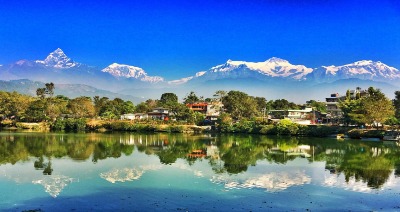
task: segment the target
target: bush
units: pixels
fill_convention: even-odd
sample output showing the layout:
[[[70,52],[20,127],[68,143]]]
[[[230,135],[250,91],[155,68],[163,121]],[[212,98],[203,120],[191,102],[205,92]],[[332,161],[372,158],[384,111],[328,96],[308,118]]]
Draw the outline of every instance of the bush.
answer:
[[[286,119],[282,119],[276,126],[278,136],[279,135],[296,135],[299,130],[298,125],[294,123],[290,120]]]
[[[66,121],[62,119],[57,119],[56,121],[51,124],[51,130],[58,131],[62,131],[64,130],[66,125]]]
[[[275,126],[276,125],[265,125],[264,127],[263,125],[259,132],[260,134],[273,135],[277,135],[277,130]]]
[[[69,119],[58,119],[50,125],[51,130],[60,131],[64,130],[67,131],[76,131],[74,132],[81,131],[85,131],[86,129],[86,120],[83,118],[77,119],[71,118],[67,118]]]
[[[360,139],[364,133],[363,131],[365,130],[357,129],[352,129],[354,130],[350,130],[348,133],[348,136],[353,139]]]

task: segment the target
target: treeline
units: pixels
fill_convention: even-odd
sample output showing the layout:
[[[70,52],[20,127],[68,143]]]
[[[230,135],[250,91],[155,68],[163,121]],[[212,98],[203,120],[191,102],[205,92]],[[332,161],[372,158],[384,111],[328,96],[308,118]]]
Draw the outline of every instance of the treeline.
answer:
[[[157,107],[163,107],[170,110],[171,119],[192,124],[200,124],[205,118],[203,114],[190,110],[185,104],[200,102],[207,102],[215,105],[214,109],[219,112],[228,114],[234,120],[249,119],[264,115],[268,110],[275,109],[299,109],[301,106],[283,99],[273,100],[268,101],[263,97],[253,97],[243,92],[237,91],[217,91],[212,98],[206,98],[197,96],[195,92],[191,92],[183,98],[183,102],[179,102],[177,94],[171,93],[165,93],[161,95],[160,99],[149,99],[136,105],[129,101],[125,101],[119,98],[111,99],[104,97],[94,96],[93,98],[84,96],[71,99],[62,95],[53,96],[55,87],[53,83],[47,83],[45,88],[37,88],[36,97],[25,95],[15,92],[8,92],[0,91],[0,120],[12,120],[16,122],[53,122],[60,118],[118,120],[122,114],[133,113],[145,113],[150,112]],[[315,100],[310,104],[319,104]],[[222,108],[219,103],[223,103]]]
[[[293,123],[289,120],[283,120],[277,123],[269,122],[267,118],[268,111],[277,110],[300,109],[305,106],[312,107],[321,113],[326,111],[325,103],[312,100],[303,105],[296,104],[285,99],[267,100],[263,97],[254,97],[240,91],[218,91],[210,98],[198,97],[194,91],[187,94],[181,103],[175,93],[163,93],[159,99],[149,99],[136,105],[129,101],[125,101],[119,98],[111,99],[99,96],[70,98],[60,95],[54,96],[54,83],[47,83],[44,88],[37,89],[36,97],[20,94],[16,92],[8,92],[0,91],[0,126],[15,126],[21,128],[32,128],[31,125],[23,124],[28,122],[44,123],[44,127],[48,127],[54,130],[79,131],[86,130],[94,130],[143,131],[152,132],[156,131],[179,132],[188,130],[181,125],[205,125],[205,115],[190,109],[185,105],[192,103],[205,102],[211,104],[213,109],[220,113],[214,130],[231,133],[249,133],[283,135],[325,136],[338,130],[334,127],[312,126],[304,126]],[[400,91],[396,91],[396,99],[391,102],[380,90],[371,87],[365,96],[350,97],[349,95],[339,103],[343,116],[340,122],[346,125],[358,125],[356,126],[387,124],[395,125],[399,123],[400,115]],[[149,120],[119,121],[121,114],[134,113],[147,113],[157,107],[163,107],[169,109],[170,115],[169,121]]]

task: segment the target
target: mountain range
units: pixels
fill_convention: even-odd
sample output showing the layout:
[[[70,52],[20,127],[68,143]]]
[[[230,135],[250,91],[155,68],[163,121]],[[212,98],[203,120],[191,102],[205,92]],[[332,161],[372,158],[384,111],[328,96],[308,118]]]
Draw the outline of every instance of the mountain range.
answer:
[[[173,92],[182,98],[191,91],[195,91],[200,96],[211,97],[216,90],[240,90],[251,95],[262,96],[271,99],[285,98],[291,101],[302,103],[307,100],[314,99],[323,101],[331,93],[343,93],[348,89],[354,89],[358,87],[366,88],[372,86],[382,89],[391,98],[395,90],[400,90],[398,86],[400,81],[400,71],[379,61],[364,60],[344,65],[336,66],[332,65],[310,68],[303,65],[293,65],[289,61],[274,57],[263,62],[229,61],[180,79],[167,81],[163,76],[151,76],[142,68],[130,65],[113,63],[104,68],[100,68],[79,63],[70,58],[60,49],[56,49],[43,60],[30,61],[26,60],[20,60],[14,63],[0,66],[0,89],[9,91],[14,90],[33,95],[36,88],[46,82],[54,82],[56,86],[56,91],[70,97],[74,97],[82,95],[89,96],[101,95],[111,97],[119,97],[137,102],[151,98],[159,98],[164,92]]]

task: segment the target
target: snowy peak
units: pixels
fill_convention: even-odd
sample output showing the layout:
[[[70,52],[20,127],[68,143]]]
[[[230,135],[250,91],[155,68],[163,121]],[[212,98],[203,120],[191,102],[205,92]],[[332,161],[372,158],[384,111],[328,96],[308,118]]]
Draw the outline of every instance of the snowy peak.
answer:
[[[292,65],[286,60],[275,57],[273,57],[263,62],[257,62],[235,61],[229,60],[224,64],[216,66],[210,69],[209,72],[227,72],[240,69],[257,72],[264,75],[272,77],[279,77],[290,78],[296,80],[304,80],[306,75],[312,72],[312,69],[306,67],[302,65]]]
[[[283,64],[287,65],[285,64],[290,64],[288,61],[280,58],[274,57],[271,58],[265,61],[267,63],[273,63],[278,65],[279,64]]]
[[[155,83],[164,81],[165,80],[161,77],[157,76],[148,76],[147,74],[142,68],[133,66],[115,63],[113,63],[107,67],[102,70],[102,72],[108,73],[117,78],[133,78],[138,79],[142,81]]]
[[[42,60],[37,60],[36,63],[42,64],[46,66],[57,68],[71,68],[76,66],[80,64],[75,62],[70,58],[68,57],[67,56],[60,48],[57,48],[56,50],[52,52],[47,56],[45,60],[41,61]]]
[[[327,66],[322,66],[321,68],[317,68],[312,74],[314,79],[321,82],[328,81],[332,81],[342,79],[355,78],[373,80],[379,81],[394,80],[400,79],[400,72],[398,69],[389,66],[379,61],[365,60],[360,60],[362,61],[357,61],[353,63],[340,66],[333,66],[335,65]]]

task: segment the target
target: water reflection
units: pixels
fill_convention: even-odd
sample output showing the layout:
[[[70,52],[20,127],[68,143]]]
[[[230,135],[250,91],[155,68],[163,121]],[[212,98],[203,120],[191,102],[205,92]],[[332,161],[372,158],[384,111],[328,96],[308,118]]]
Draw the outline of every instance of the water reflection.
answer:
[[[362,191],[366,189],[379,189],[386,183],[391,176],[400,177],[400,151],[397,145],[379,142],[365,142],[353,140],[339,141],[332,139],[299,138],[240,135],[194,136],[178,134],[54,134],[28,133],[8,133],[2,132],[0,136],[0,166],[6,164],[14,164],[20,161],[33,161],[33,167],[44,175],[52,175],[55,171],[52,165],[52,160],[65,157],[78,161],[91,161],[95,163],[108,158],[119,158],[123,155],[129,156],[135,153],[135,147],[138,152],[158,157],[160,164],[151,166],[134,166],[117,169],[113,169],[100,173],[100,177],[112,183],[138,180],[146,171],[162,169],[162,165],[172,165],[182,158],[190,167],[198,161],[207,161],[213,173],[210,177],[211,182],[224,185],[225,188],[261,188],[270,191],[276,191],[283,190],[291,186],[311,183],[311,178],[302,170],[297,170],[290,172],[271,172],[238,180],[229,176],[246,173],[250,167],[256,166],[260,161],[267,161],[272,164],[284,165],[298,158],[302,158],[310,163],[317,162],[324,162],[326,171],[322,185],[349,188],[353,190]],[[43,185],[52,196],[56,196],[67,184],[72,182],[70,178],[61,176],[54,176],[34,181],[34,182]],[[191,170],[196,176],[204,177],[204,173],[200,170]],[[343,174],[344,182],[340,179]]]
[[[139,168],[130,168],[114,169],[110,171],[104,173],[100,173],[100,177],[112,183],[119,182],[123,182],[136,180],[140,179],[143,174],[147,171],[152,170],[157,170],[161,169],[161,165],[153,165],[149,166],[142,166]]]
[[[57,197],[65,187],[69,184],[73,182],[77,182],[77,180],[66,176],[60,175],[58,175],[56,176],[42,177],[42,179],[32,181],[33,184],[38,184],[42,185],[45,189],[45,192],[49,193],[53,198]]]
[[[266,174],[253,178],[247,179],[243,181],[239,181],[239,180],[224,176],[212,176],[211,182],[219,184],[223,184],[226,189],[256,188],[265,189],[270,192],[282,191],[292,186],[298,185],[307,184],[311,182],[311,177],[307,176],[304,172],[298,171],[293,172],[275,172]]]

